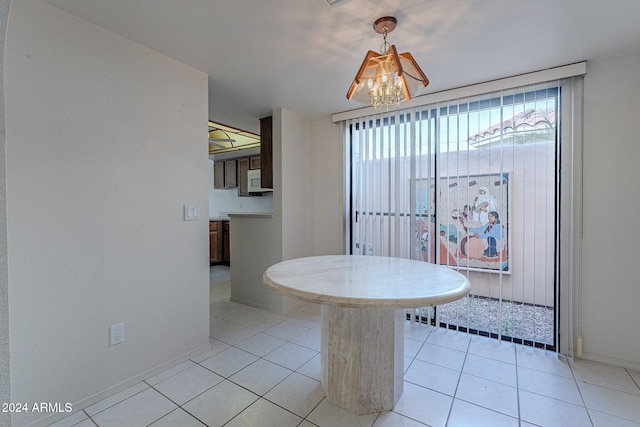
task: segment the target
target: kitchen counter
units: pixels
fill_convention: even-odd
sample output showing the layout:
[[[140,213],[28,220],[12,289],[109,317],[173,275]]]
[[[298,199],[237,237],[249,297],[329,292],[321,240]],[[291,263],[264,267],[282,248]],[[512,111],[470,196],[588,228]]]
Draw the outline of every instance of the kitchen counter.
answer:
[[[254,213],[248,212],[240,212],[236,213],[228,213],[229,217],[234,218],[232,217],[252,218],[273,218],[273,213],[268,213],[258,212]]]
[[[302,301],[274,292],[262,283],[262,277],[265,270],[272,265],[282,261],[283,256],[281,219],[277,213],[247,212],[230,213],[232,233],[231,238],[231,257],[234,261],[231,265],[231,276],[230,301],[256,307],[279,314],[285,314],[304,304]]]

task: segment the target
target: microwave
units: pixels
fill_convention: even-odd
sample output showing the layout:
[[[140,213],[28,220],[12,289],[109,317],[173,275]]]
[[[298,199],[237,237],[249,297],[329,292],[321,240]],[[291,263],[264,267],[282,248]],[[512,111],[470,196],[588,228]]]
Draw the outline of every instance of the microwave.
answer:
[[[253,193],[272,192],[274,189],[262,188],[261,185],[261,169],[254,169],[252,170],[248,170],[247,174],[248,192]]]

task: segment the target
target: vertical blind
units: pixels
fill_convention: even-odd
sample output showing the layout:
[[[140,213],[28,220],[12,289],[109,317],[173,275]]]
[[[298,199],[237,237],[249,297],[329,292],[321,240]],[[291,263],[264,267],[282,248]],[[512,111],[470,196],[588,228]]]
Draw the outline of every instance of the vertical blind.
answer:
[[[410,258],[445,265],[466,275],[471,283],[471,295],[459,301],[433,308],[419,309],[418,318],[440,326],[546,348],[556,348],[556,318],[558,199],[561,99],[561,84],[554,81],[406,109],[347,119],[344,123],[349,160],[350,204],[350,253]]]

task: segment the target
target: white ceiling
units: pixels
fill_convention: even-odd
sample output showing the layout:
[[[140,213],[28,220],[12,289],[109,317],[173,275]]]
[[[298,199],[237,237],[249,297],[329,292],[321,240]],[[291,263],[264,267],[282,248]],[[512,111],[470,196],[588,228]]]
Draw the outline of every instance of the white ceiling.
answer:
[[[425,94],[585,60],[606,60],[640,55],[640,0],[345,0],[332,8],[323,0],[44,0],[51,4],[204,72],[209,75],[210,118],[216,120],[215,111],[222,108],[258,118],[268,115],[274,108],[283,107],[313,119],[365,106],[346,99],[345,94],[367,50],[379,50],[383,38],[372,30],[372,23],[381,16],[392,15],[398,19],[398,27],[387,38],[401,52],[410,51],[432,83],[419,93]]]

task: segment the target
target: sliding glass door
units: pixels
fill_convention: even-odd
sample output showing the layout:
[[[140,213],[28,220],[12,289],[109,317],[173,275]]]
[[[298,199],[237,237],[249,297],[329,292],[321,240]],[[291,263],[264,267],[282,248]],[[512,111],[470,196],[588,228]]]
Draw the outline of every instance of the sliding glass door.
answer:
[[[470,296],[454,303],[419,311],[421,319],[441,326],[547,348],[555,348],[556,264],[558,201],[558,173],[560,90],[557,83],[526,87],[410,109],[379,114],[347,121],[351,189],[350,212],[351,253],[411,258],[441,264],[457,270],[469,277],[472,287]]]

